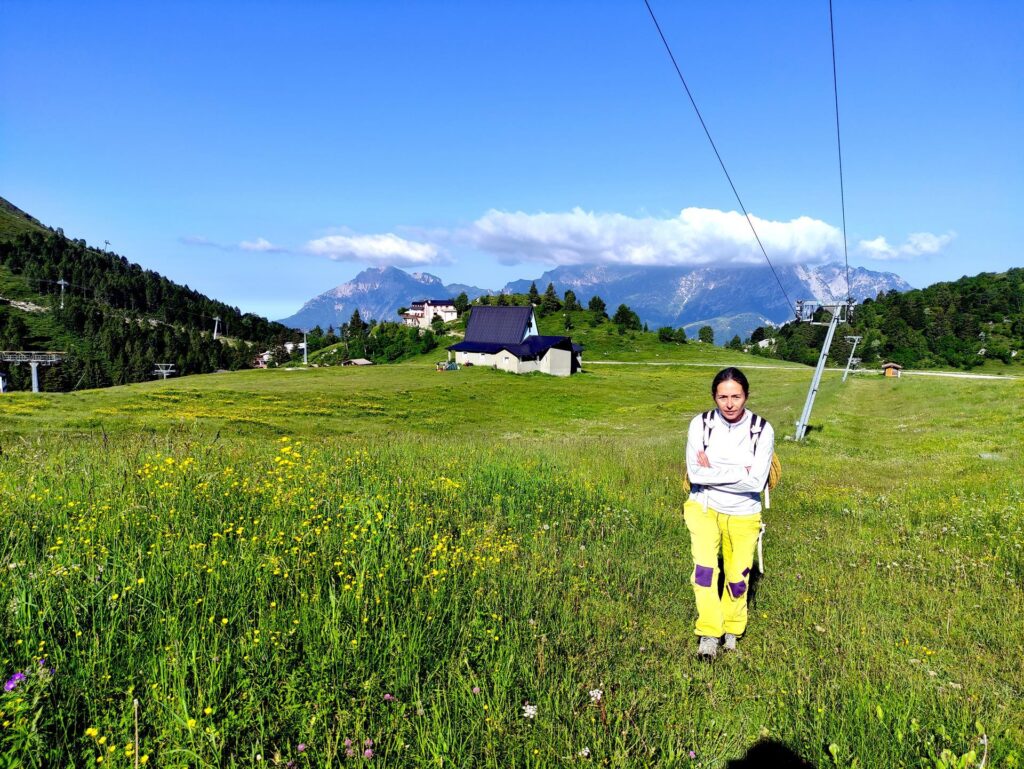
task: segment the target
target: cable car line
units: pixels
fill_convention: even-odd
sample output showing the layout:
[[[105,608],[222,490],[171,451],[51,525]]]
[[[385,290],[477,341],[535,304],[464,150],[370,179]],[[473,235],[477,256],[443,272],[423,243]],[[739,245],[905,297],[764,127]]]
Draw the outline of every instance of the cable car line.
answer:
[[[836,126],[837,145],[842,214],[843,240],[847,290],[846,303],[852,303],[853,299],[850,279],[847,232],[845,208],[845,198],[840,130],[839,109],[835,42],[832,0],[829,0],[829,11],[830,33],[832,53],[832,64]]]
[[[644,0],[645,4],[653,22],[680,80],[722,169],[763,255],[795,316],[797,312],[796,307],[789,297],[766,251],[749,214],[726,167],[717,147],[704,120],[673,53],[650,4],[649,0]]]

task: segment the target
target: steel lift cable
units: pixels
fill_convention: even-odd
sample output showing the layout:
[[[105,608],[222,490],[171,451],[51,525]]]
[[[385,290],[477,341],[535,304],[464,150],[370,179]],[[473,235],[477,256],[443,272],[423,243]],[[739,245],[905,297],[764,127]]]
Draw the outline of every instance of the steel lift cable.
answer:
[[[704,120],[673,53],[650,4],[649,0],[644,0],[647,9],[685,91],[724,173],[762,253],[791,309],[796,315],[796,307],[789,297],[766,251],[749,214],[726,167],[719,151]]]

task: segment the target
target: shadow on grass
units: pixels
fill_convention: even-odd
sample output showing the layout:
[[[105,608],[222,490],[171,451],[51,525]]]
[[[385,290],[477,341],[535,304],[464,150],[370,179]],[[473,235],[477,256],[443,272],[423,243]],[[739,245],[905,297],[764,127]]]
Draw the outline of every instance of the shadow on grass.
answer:
[[[756,607],[756,598],[758,585],[762,577],[762,575],[759,568],[752,568],[748,577],[747,598],[749,607]],[[726,588],[725,583],[725,574],[724,565],[720,555],[718,563],[718,596],[723,595]]]
[[[757,594],[758,587],[763,575],[762,574],[759,567],[751,570],[748,581],[748,602],[749,606],[754,607],[756,606]]]
[[[814,765],[802,758],[783,743],[773,740],[763,740],[753,744],[741,758],[726,762],[726,769],[815,769]]]

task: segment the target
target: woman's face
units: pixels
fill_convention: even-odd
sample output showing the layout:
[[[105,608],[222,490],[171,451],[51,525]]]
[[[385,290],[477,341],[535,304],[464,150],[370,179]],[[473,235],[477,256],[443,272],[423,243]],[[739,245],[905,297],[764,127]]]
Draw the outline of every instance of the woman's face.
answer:
[[[744,393],[742,386],[734,380],[725,380],[718,384],[714,399],[719,410],[725,419],[730,422],[736,422],[742,417],[747,397]]]

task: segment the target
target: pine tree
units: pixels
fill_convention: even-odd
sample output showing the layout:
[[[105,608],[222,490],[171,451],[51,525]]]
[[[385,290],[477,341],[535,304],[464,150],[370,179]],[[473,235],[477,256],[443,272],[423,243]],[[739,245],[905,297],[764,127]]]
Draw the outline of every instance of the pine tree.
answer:
[[[626,330],[641,330],[641,323],[638,315],[625,304],[620,304],[612,320],[615,324],[619,326],[620,332]]]
[[[528,297],[531,304],[535,306],[540,303],[540,295],[536,286],[536,282],[531,282],[531,284],[528,293]]]
[[[562,310],[562,302],[558,297],[552,282],[549,284],[541,300],[541,314],[546,315]]]

